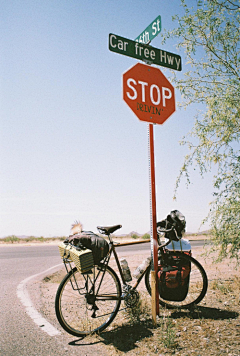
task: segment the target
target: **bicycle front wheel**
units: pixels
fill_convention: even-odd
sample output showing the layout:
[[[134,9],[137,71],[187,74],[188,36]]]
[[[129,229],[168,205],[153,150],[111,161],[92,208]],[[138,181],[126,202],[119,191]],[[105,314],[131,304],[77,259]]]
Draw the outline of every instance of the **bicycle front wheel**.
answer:
[[[109,266],[105,267],[101,266],[94,266],[90,273],[86,274],[82,274],[75,268],[70,271],[64,278],[60,284],[56,294],[55,303],[55,310],[57,318],[61,326],[69,333],[75,336],[85,336],[97,332],[103,331],[114,319],[119,309],[121,302],[121,287],[118,276],[116,274]]]
[[[190,256],[180,252],[169,251],[169,256],[176,259],[181,258],[184,265],[191,265],[191,270],[189,278],[189,283],[188,292],[184,300],[179,301],[169,300],[162,299],[159,294],[159,303],[163,306],[169,308],[189,308],[198,303],[203,299],[207,291],[208,283],[206,272],[202,266],[197,260]],[[145,284],[148,291],[151,296],[151,266],[149,266],[146,272],[145,277]],[[158,258],[161,264],[161,257]]]

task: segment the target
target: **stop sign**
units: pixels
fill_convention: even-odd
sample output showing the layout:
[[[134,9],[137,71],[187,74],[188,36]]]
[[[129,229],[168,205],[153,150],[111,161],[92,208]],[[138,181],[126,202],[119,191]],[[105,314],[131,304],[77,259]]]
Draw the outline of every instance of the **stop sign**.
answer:
[[[171,114],[175,112],[175,99],[174,88],[161,71],[157,68],[138,63],[123,74],[123,99],[140,120],[152,123],[162,124],[169,118]]]

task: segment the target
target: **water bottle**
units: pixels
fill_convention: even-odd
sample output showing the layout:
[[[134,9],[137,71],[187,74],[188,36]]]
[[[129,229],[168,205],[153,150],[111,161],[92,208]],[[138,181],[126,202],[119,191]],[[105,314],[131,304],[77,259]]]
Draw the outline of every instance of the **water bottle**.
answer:
[[[151,257],[149,257],[141,263],[134,272],[133,275],[134,278],[139,279],[143,273],[150,264],[151,262]]]
[[[120,263],[123,275],[126,282],[130,282],[132,279],[130,269],[129,269],[127,260],[123,258],[121,258],[120,261]]]

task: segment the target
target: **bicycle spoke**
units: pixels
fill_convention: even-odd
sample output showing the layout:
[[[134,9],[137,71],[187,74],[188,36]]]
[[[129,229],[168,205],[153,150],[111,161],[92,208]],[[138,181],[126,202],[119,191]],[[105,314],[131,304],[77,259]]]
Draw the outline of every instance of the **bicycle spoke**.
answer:
[[[75,268],[71,274],[71,275],[65,278],[59,287],[56,298],[56,313],[59,321],[65,330],[74,335],[86,335],[97,331],[101,331],[109,325],[115,317],[118,311],[121,301],[121,287],[118,278],[113,270],[109,267],[100,271],[95,265],[92,276],[87,275],[87,276],[80,274]],[[94,276],[98,276],[94,283]],[[94,291],[98,291],[95,296]],[[70,282],[75,279],[74,283]]]
[[[180,257],[185,259],[186,264],[187,266],[190,262],[191,268],[189,283],[188,292],[184,300],[180,301],[167,300],[160,297],[159,295],[159,303],[164,306],[171,308],[188,308],[194,305],[199,303],[204,297],[206,293],[208,283],[206,274],[203,268],[199,262],[193,258],[189,256],[185,256],[180,252],[172,252],[171,255]],[[151,292],[150,269],[150,266],[146,272],[145,281],[146,287],[150,295]]]

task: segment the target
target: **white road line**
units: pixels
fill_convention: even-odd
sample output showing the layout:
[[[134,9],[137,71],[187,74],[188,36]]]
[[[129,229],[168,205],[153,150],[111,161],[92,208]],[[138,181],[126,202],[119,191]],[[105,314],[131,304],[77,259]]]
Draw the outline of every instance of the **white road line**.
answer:
[[[17,295],[20,300],[25,307],[27,313],[38,326],[50,336],[54,336],[60,334],[60,331],[59,331],[46,320],[34,307],[31,301],[29,294],[27,290],[27,283],[32,279],[46,273],[51,270],[63,264],[58,264],[48,269],[43,272],[33,275],[21,281],[17,288]]]

